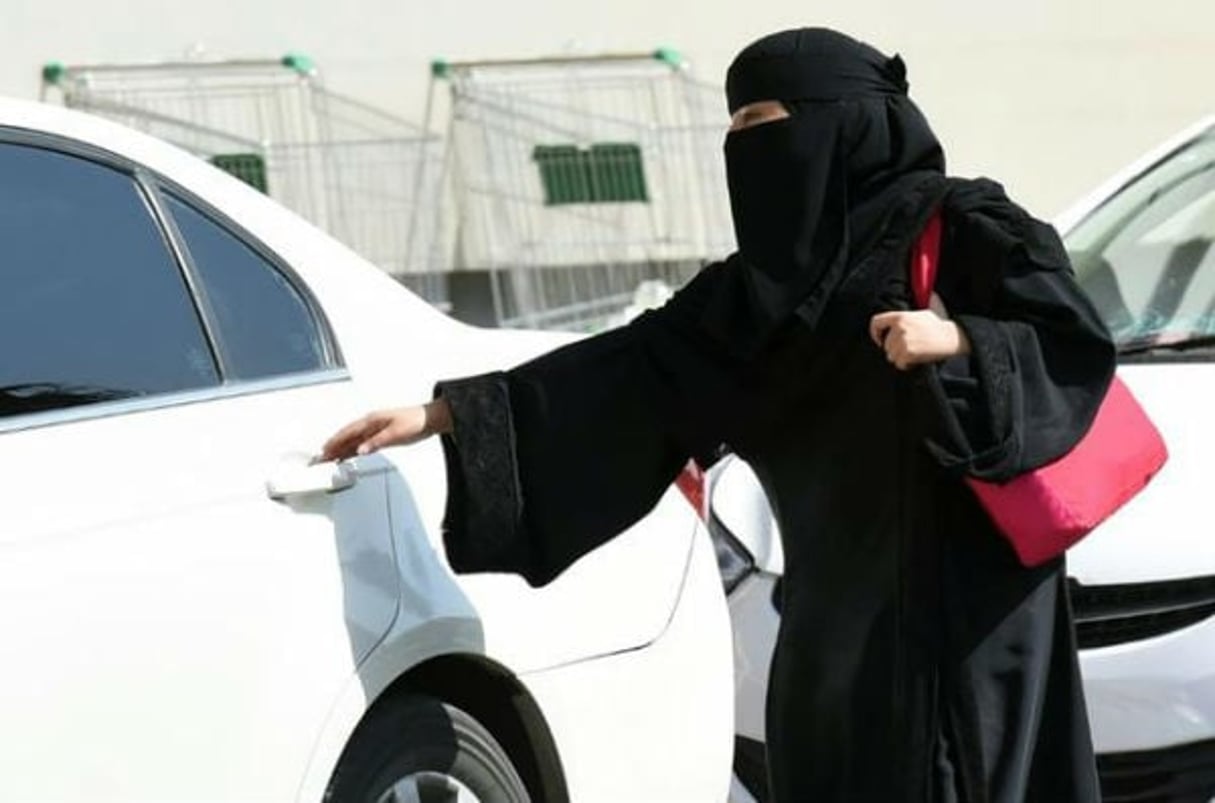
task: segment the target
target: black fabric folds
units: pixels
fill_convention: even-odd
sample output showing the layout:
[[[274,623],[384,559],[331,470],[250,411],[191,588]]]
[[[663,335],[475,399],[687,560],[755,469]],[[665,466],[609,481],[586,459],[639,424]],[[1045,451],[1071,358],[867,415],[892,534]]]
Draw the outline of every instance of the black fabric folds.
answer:
[[[773,36],[742,52],[730,75],[731,104],[779,98],[794,111],[790,119],[730,135],[726,152],[740,250],[724,262],[709,266],[662,307],[617,330],[591,337],[502,372],[438,385],[453,409],[454,432],[444,438],[450,487],[443,536],[458,571],[512,571],[542,585],[649,511],[690,456],[708,466],[726,446],[754,467],[779,523],[785,557],[781,627],[770,678],[766,732],[772,800],[934,803],[1096,802],[1100,800],[1061,559],[1026,570],[961,480],[963,474],[999,480],[1043,464],[1074,446],[1087,430],[1115,369],[1112,340],[1076,282],[1056,234],[1016,205],[991,181],[946,179],[940,146],[906,94],[902,65],[831,31],[805,30]],[[908,259],[911,246],[936,208],[943,212],[944,236],[936,290],[973,345],[973,353],[907,373],[895,370],[866,335],[874,313],[909,308]]]
[[[780,32],[759,39],[738,54],[727,72],[726,89],[728,107],[731,114],[747,104],[762,100],[805,101],[824,101],[905,94],[908,89],[905,65],[899,56],[888,58],[872,47],[837,31],[821,28],[803,28]]]
[[[444,438],[451,484],[443,537],[457,571],[516,571],[536,586],[547,582],[641,516],[655,503],[688,456],[710,464],[725,442],[755,468],[779,520],[786,557],[784,611],[769,690],[768,742],[774,801],[865,800],[923,802],[1053,800],[1093,803],[1099,800],[1061,561],[1025,570],[962,483],[960,473],[997,478],[1035,464],[1079,441],[1108,383],[1115,359],[1110,338],[1079,289],[1050,229],[1022,212],[992,182],[949,181],[943,188],[921,183],[891,210],[875,242],[832,296],[812,337],[784,339],[756,359],[743,360],[723,349],[702,324],[704,309],[738,273],[734,260],[710,266],[663,307],[618,330],[581,341],[503,373],[439,384],[454,409],[455,432]],[[937,288],[975,341],[974,354],[912,375],[894,371],[864,335],[868,316],[880,309],[907,307],[907,251],[934,206],[943,202],[946,232]]]
[[[628,326],[561,348],[509,371],[438,383],[434,392],[449,401],[456,429],[443,438],[449,487],[444,526],[445,546],[453,569],[464,572],[513,572],[537,586],[548,583],[582,556],[622,531],[653,508],[690,457],[711,466],[727,433],[740,428],[721,420],[719,404],[758,412],[761,404],[778,404],[777,396],[762,393],[746,368],[733,364],[698,335],[694,325],[705,298],[722,276],[721,265],[706,268],[659,313],[648,313]],[[703,404],[706,392],[716,400],[709,408]]]
[[[1062,457],[1090,427],[1114,374],[1115,350],[1096,309],[1071,278],[1070,261],[1055,231],[1008,200],[999,184],[986,180],[954,184],[949,206],[957,212],[947,221],[942,244],[942,264],[986,265],[984,273],[943,272],[936,290],[972,344],[972,355],[916,372],[926,447],[945,470],[989,481],[1005,481]]]

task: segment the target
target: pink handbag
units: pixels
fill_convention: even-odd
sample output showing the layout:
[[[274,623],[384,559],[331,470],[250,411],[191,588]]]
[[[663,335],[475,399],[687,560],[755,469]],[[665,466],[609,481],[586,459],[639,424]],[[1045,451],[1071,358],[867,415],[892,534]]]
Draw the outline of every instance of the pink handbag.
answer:
[[[1054,558],[1089,533],[1143,488],[1167,460],[1167,449],[1157,429],[1124,384],[1115,376],[1088,432],[1072,450],[1054,462],[999,484],[970,478],[966,480],[999,530],[1006,536],[1024,566],[1033,566]],[[927,225],[912,252],[911,285],[913,298],[918,308],[927,308],[935,283],[942,228],[941,214],[937,212]]]

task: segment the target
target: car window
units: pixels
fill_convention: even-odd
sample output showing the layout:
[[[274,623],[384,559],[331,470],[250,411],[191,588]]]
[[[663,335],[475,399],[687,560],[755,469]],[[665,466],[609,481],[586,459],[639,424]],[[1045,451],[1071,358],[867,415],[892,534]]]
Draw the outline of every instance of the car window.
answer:
[[[273,265],[231,232],[179,197],[167,194],[167,204],[189,252],[195,271],[214,316],[224,354],[227,375],[240,379],[254,379],[315,370],[325,366],[325,354],[320,329],[307,304],[293,285]]]
[[[1215,135],[1195,140],[1118,193],[1075,228],[1066,239],[1079,278],[1119,340],[1124,343],[1150,338],[1172,340],[1215,334]]]
[[[136,181],[128,174],[79,157],[31,146],[0,142],[0,416],[204,387],[218,383],[217,371],[197,313],[179,269]]]

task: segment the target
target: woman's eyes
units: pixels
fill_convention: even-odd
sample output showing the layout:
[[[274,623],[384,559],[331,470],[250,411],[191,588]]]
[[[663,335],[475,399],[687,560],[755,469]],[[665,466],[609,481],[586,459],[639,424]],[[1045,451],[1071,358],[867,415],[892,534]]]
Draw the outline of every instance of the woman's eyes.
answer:
[[[740,129],[750,127],[754,125],[760,124],[766,121],[767,117],[763,112],[745,112],[737,117],[733,127]]]
[[[759,108],[743,109],[738,111],[731,121],[730,130],[736,131],[777,121],[790,115],[781,107],[772,108],[758,107]]]

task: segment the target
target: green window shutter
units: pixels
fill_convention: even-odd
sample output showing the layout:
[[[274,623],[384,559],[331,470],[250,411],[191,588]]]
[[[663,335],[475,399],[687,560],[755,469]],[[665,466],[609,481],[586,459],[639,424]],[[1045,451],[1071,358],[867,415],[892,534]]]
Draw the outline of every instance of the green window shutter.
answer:
[[[593,144],[589,153],[595,198],[598,202],[647,202],[648,197],[642,165],[640,148],[637,144],[621,143]]]
[[[546,205],[555,205],[586,202],[590,197],[590,185],[584,154],[575,146],[561,145],[559,146],[537,146],[533,152],[533,159],[538,163],[544,192]]]
[[[212,156],[209,160],[211,164],[225,171],[264,193],[268,192],[267,178],[264,158],[260,154],[252,153],[243,153],[239,154],[219,154]]]
[[[640,147],[630,143],[602,143],[583,149],[570,145],[543,145],[535,147],[532,155],[538,166],[546,205],[590,203],[647,202],[648,198]]]

